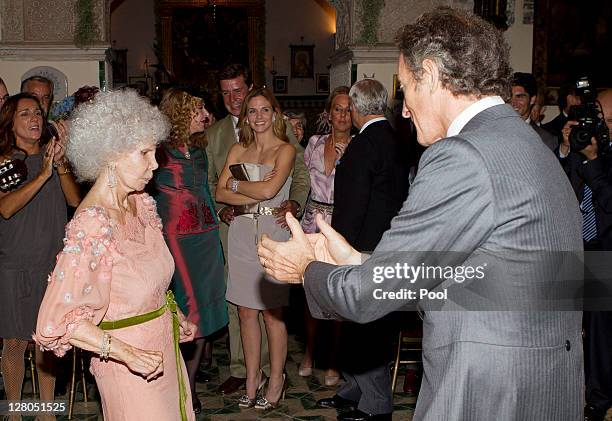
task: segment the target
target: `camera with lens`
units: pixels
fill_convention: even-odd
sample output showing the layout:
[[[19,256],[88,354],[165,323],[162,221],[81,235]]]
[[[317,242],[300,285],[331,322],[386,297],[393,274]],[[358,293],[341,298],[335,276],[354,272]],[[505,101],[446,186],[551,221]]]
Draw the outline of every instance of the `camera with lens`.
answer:
[[[575,151],[580,151],[591,144],[591,139],[595,138],[597,143],[599,155],[605,155],[612,152],[612,148],[610,145],[610,135],[608,127],[602,117],[603,113],[601,106],[596,98],[597,94],[593,86],[588,77],[581,77],[576,82],[575,86],[577,95],[581,98],[581,105],[577,105],[570,107],[568,119],[578,121],[576,125],[572,126],[569,138],[571,149]]]

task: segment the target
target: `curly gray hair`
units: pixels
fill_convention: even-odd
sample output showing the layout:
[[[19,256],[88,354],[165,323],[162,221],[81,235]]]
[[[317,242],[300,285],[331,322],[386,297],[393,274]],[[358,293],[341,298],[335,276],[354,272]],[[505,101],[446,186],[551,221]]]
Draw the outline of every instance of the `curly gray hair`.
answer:
[[[510,98],[512,70],[509,61],[509,48],[500,31],[474,14],[445,7],[439,7],[418,17],[414,23],[404,26],[397,35],[396,41],[404,61],[417,81],[421,80],[423,71],[422,64],[425,59],[432,59],[439,67],[439,79],[443,86],[455,95],[472,95],[478,98],[488,95],[499,95],[506,99]]]
[[[132,151],[143,142],[151,142],[158,144],[168,137],[170,127],[166,117],[155,107],[149,104],[147,100],[139,96],[136,91],[129,89],[120,91],[102,92],[98,93],[92,102],[83,103],[73,112],[69,131],[66,155],[72,165],[78,181],[94,181],[108,164],[123,154]]]

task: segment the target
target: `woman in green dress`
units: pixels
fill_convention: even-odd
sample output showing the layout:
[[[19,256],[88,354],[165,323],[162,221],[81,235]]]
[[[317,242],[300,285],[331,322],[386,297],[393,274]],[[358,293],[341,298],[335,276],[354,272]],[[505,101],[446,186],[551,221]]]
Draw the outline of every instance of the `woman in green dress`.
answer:
[[[203,133],[211,116],[204,106],[203,100],[184,91],[171,88],[163,96],[159,109],[170,119],[171,130],[168,142],[160,146],[157,153],[159,168],[154,179],[159,213],[162,219],[164,235],[175,261],[176,269],[172,281],[172,285],[178,305],[189,320],[199,326],[195,341],[182,349],[188,372],[195,411],[199,412],[201,405],[195,394],[195,380],[206,338],[223,328],[228,323],[227,308],[225,297],[224,264],[217,219],[208,186],[206,146],[206,139]]]

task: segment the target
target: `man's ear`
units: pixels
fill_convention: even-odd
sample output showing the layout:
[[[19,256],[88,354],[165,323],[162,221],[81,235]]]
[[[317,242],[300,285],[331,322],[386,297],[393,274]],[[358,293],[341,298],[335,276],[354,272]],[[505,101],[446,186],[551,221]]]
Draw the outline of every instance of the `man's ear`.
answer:
[[[429,88],[429,91],[432,92],[439,88],[439,70],[437,64],[433,60],[429,59],[424,59],[422,63],[422,67],[423,71],[422,76],[420,83]]]
[[[248,88],[249,93],[253,88],[254,84],[253,86],[253,82]]]
[[[531,97],[530,101],[530,105],[532,105],[532,106],[536,104],[537,99],[537,95],[535,95]]]

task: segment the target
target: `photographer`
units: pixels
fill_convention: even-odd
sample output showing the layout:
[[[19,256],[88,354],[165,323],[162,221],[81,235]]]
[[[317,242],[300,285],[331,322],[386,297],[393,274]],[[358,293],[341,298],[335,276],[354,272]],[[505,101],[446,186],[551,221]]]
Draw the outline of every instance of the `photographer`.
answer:
[[[578,151],[570,146],[570,135],[573,126],[579,123],[575,120],[569,120],[562,129],[562,142],[559,149],[559,157],[580,202],[580,207],[583,214],[583,236],[585,251],[599,250],[603,251],[612,250],[612,155],[602,154],[601,147],[608,147],[602,143],[601,137],[605,138],[605,132],[599,139],[591,138],[591,144]],[[612,319],[612,312],[585,312],[584,319],[585,337],[584,341],[586,385],[586,396],[585,421],[603,420],[608,409],[612,404]],[[597,100],[599,102],[608,131],[612,129],[612,90],[605,90],[598,95]],[[609,142],[609,136],[604,142]]]
[[[586,250],[612,250],[612,155],[602,154],[597,139],[593,137],[589,145],[579,150],[575,147],[570,147],[570,134],[573,127],[580,123],[575,120],[569,120],[562,128],[562,142],[559,148],[559,155],[560,161],[571,182],[580,204],[584,219],[583,236]],[[605,90],[597,98],[602,108],[609,129],[612,125],[612,90]]]

